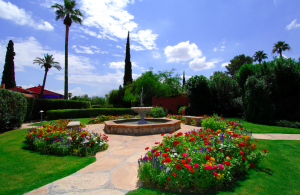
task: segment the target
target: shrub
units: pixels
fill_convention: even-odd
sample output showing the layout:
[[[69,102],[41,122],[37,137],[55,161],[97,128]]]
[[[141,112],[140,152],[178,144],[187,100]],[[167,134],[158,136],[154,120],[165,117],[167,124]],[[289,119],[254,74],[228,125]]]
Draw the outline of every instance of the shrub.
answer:
[[[25,139],[26,147],[31,150],[45,154],[53,154],[62,156],[69,155],[83,156],[90,155],[94,155],[101,150],[105,150],[108,146],[107,142],[108,136],[103,135],[94,133],[90,133],[84,129],[85,126],[81,124],[80,129],[73,133],[66,129],[67,124],[72,120],[59,120],[54,123],[48,124],[42,127],[29,129]],[[81,142],[83,141],[83,137],[87,137],[88,143],[86,143],[86,148]]]
[[[225,121],[221,119],[215,114],[214,116],[204,118],[201,122],[201,126],[203,126],[205,130],[209,128],[215,130],[222,130],[220,131],[224,132],[226,128],[226,125]]]
[[[188,107],[183,106],[179,108],[178,114],[181,115],[182,114],[182,110],[184,110]]]
[[[223,134],[220,130],[214,132],[215,129],[208,131],[201,130],[188,132],[184,133],[180,132],[173,136],[162,134],[164,140],[160,143],[156,142],[160,146],[146,147],[147,154],[138,160],[139,166],[138,173],[138,177],[145,187],[149,187],[153,186],[163,190],[168,189],[176,189],[176,192],[185,190],[197,192],[210,190],[210,188],[223,186],[235,180],[237,175],[246,171],[251,168],[255,167],[267,154],[268,150],[257,151],[256,146],[257,143],[246,133],[241,130],[237,131],[226,130]]]
[[[16,127],[18,128],[21,127],[26,115],[27,103],[27,101],[25,97],[22,93],[15,92],[8,90],[4,89],[0,89],[0,129],[8,129],[6,128],[12,129]]]
[[[167,114],[162,107],[153,107],[155,108],[151,109],[148,113],[150,116],[154,118],[165,117],[167,116]]]
[[[299,128],[300,130],[300,122],[292,122],[285,120],[279,120],[281,121],[276,121],[277,126],[286,127],[295,128]]]

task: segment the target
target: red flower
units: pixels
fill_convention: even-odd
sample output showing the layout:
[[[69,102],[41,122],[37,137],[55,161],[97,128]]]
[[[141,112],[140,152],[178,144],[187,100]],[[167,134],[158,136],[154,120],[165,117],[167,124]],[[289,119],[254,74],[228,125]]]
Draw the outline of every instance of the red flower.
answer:
[[[175,146],[179,144],[179,141],[175,140],[174,142],[173,140],[173,145]]]
[[[164,136],[164,134],[161,134],[161,136]]]
[[[52,138],[56,139],[58,137],[55,136]]]
[[[230,136],[234,137],[238,137],[238,135],[237,134],[233,134]]]
[[[250,163],[250,168],[254,168],[254,164]]]
[[[169,150],[168,146],[167,148],[164,149],[166,153],[167,152],[169,151]]]
[[[239,154],[244,155],[244,152],[242,151],[239,152],[241,153]]]
[[[246,159],[243,155],[241,158],[241,159],[245,160]]]
[[[156,152],[158,153],[155,153],[155,156],[160,156],[160,152]]]
[[[169,176],[168,178],[169,182],[171,180]]]
[[[265,149],[261,150],[265,153],[267,153],[270,152]]]
[[[187,162],[185,160],[181,160],[181,163],[185,164]]]
[[[209,160],[211,158],[209,157],[211,156],[207,155],[205,156],[206,160]]]
[[[168,156],[165,160],[165,162],[169,163],[170,161],[171,163],[171,160]]]
[[[176,167],[176,169],[181,169],[181,165],[177,164]]]
[[[230,162],[226,161],[223,163],[227,166],[230,166],[232,164]]]
[[[46,141],[50,139],[48,138],[45,139]]]
[[[168,133],[171,134],[173,134],[173,132]]]
[[[197,139],[193,138],[190,138],[189,141],[195,141]]]
[[[242,143],[239,143],[238,146],[240,147],[242,147],[246,144]]]
[[[189,172],[194,173],[196,171],[192,168],[189,168]]]
[[[163,157],[167,157],[168,155],[168,153],[166,153],[162,154]]]
[[[157,151],[158,150],[154,149],[150,152],[153,153]]]
[[[174,176],[172,177],[176,177],[177,174],[175,173],[171,174]]]
[[[155,142],[155,144],[159,144],[159,142]]]
[[[146,147],[145,150],[148,150],[149,148],[150,147]]]

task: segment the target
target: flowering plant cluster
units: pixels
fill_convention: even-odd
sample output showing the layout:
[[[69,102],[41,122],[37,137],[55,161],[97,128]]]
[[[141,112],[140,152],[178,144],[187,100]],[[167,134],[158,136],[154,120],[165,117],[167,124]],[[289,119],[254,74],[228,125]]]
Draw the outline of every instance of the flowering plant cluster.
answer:
[[[87,124],[103,124],[104,122],[105,121],[121,119],[139,118],[141,117],[139,115],[135,116],[134,115],[130,115],[126,114],[128,115],[122,115],[114,116],[110,115],[108,116],[104,115],[100,115],[96,117],[92,118],[92,117],[88,120]],[[149,115],[146,115],[145,118],[154,118]]]
[[[108,145],[108,136],[95,133],[91,133],[85,130],[85,125],[80,124],[80,129],[72,132],[66,129],[67,123],[73,120],[60,120],[55,123],[48,124],[41,127],[29,129],[26,135],[26,140],[27,148],[41,153],[61,155],[74,155],[79,156],[94,155],[99,151],[107,149]],[[88,142],[85,145],[80,143],[84,140],[84,136]]]
[[[150,149],[149,147],[145,148],[147,152],[144,157],[138,159],[139,166],[138,175],[139,178],[145,186],[155,186],[164,189],[173,189],[197,191],[202,191],[214,187],[225,185],[233,181],[237,174],[245,172],[250,168],[254,168],[268,152],[265,148],[262,152],[257,150],[257,140],[251,139],[250,133],[240,129],[234,129],[231,127],[223,132],[220,130],[215,131],[210,129],[211,128],[195,130],[185,133],[176,133],[173,137],[172,132],[167,135],[162,134],[163,138],[162,142],[155,142],[156,146]]]

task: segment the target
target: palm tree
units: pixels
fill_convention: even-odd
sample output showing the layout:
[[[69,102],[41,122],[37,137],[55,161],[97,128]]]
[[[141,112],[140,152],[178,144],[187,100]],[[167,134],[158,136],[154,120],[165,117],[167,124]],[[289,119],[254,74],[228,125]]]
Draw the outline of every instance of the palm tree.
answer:
[[[279,41],[275,44],[274,44],[272,52],[274,54],[276,52],[280,54],[280,57],[282,57],[282,51],[289,50],[291,50],[291,47],[288,45],[290,44],[288,44],[283,41]]]
[[[260,65],[262,63],[260,62],[264,59],[267,59],[268,58],[266,53],[263,52],[265,51],[257,51],[253,56],[254,62],[258,61]]]
[[[65,78],[64,95],[64,99],[68,99],[68,45],[69,27],[71,26],[72,22],[79,23],[81,26],[82,22],[82,19],[83,15],[79,9],[75,9],[73,8],[77,5],[75,0],[64,0],[64,6],[61,5],[56,3],[52,6],[50,7],[58,9],[55,11],[56,17],[56,22],[59,18],[63,19],[64,23],[66,26],[65,46]]]
[[[53,67],[54,67],[60,71],[61,69],[61,67],[58,62],[54,62],[54,57],[53,59],[52,55],[48,55],[48,52],[47,55],[44,55],[44,58],[40,58],[38,57],[34,60],[33,64],[35,63],[39,63],[37,64],[42,65],[41,68],[43,67],[45,68],[45,72],[42,88],[40,95],[40,99],[41,98],[43,97],[43,93],[45,85],[47,74],[48,71]]]

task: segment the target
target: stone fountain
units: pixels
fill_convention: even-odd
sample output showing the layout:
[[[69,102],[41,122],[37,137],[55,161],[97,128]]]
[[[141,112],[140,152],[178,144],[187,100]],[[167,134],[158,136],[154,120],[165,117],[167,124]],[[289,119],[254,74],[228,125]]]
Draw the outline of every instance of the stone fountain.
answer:
[[[145,117],[147,112],[148,112],[152,109],[154,108],[152,107],[131,107],[132,110],[134,110],[134,112],[138,113],[138,114],[140,117],[141,118],[139,122],[138,120],[138,124],[147,124],[147,121],[144,120],[144,116]],[[143,88],[142,86],[141,101],[140,99],[141,103],[141,106],[143,106],[142,98],[143,92]]]

